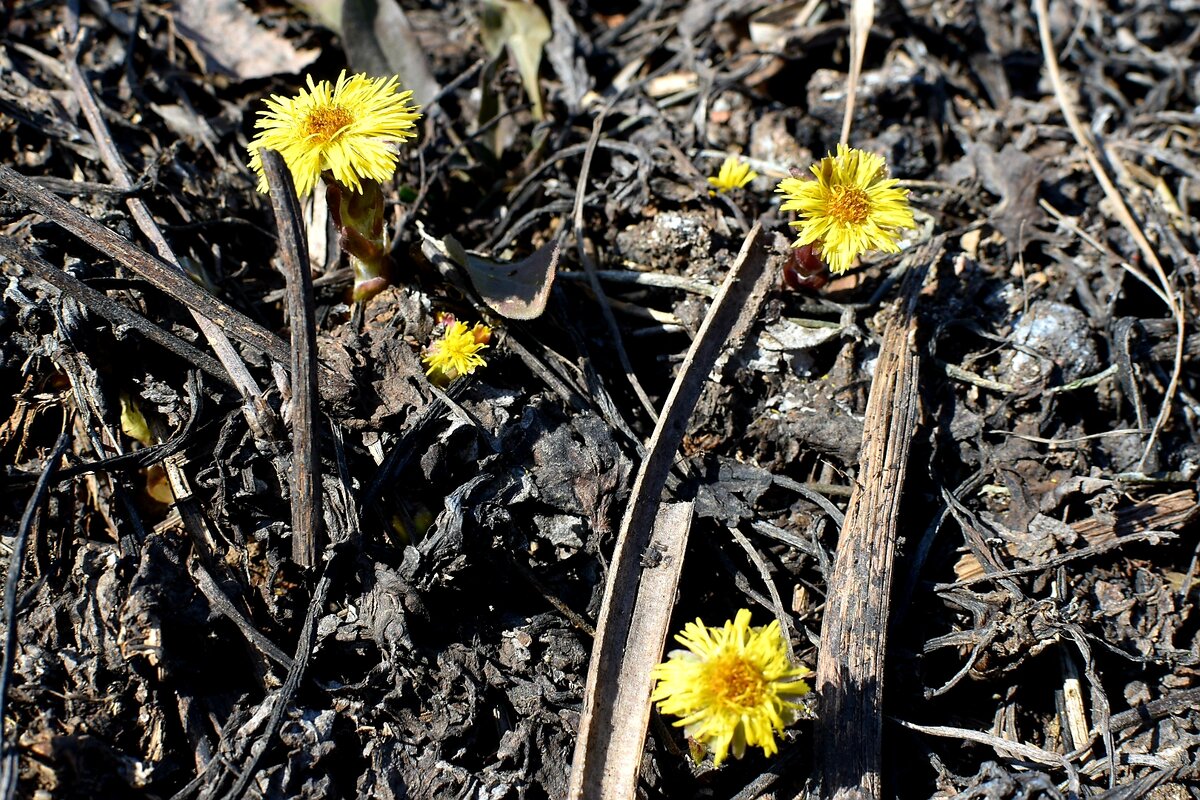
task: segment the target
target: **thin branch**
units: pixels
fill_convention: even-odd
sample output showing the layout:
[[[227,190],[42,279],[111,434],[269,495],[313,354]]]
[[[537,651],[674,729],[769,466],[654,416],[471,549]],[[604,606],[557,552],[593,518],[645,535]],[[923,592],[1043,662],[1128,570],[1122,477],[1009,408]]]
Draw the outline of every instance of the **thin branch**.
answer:
[[[4,596],[4,635],[3,660],[0,664],[0,720],[7,719],[7,695],[13,667],[17,638],[17,590],[24,563],[24,556],[35,518],[52,483],[61,458],[71,440],[72,423],[69,418],[64,421],[63,428],[27,503],[11,546]],[[10,800],[15,794],[18,770],[17,743],[3,736],[3,756],[0,756],[0,790],[6,800]],[[19,729],[14,727],[14,739]]]
[[[310,568],[316,564],[320,541],[322,513],[321,470],[319,451],[319,403],[317,383],[316,338],[316,320],[312,281],[299,205],[291,175],[280,155],[272,150],[260,149],[279,233],[279,249],[285,275],[291,336],[292,409],[290,416],[293,445],[293,461],[290,475],[292,523],[292,558],[300,566]]]

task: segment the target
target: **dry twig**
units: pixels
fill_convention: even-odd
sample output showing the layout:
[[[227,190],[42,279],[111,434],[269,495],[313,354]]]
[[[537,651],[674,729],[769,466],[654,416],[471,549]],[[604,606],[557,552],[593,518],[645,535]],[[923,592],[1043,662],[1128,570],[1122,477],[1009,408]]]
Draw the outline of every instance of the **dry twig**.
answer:
[[[316,323],[312,281],[298,201],[290,174],[281,156],[275,151],[261,150],[279,233],[280,252],[285,274],[291,335],[292,410],[290,416],[293,444],[293,460],[288,478],[291,490],[292,528],[292,559],[301,566],[309,569],[316,564],[320,541],[322,511],[321,470],[319,451],[319,399],[317,386]]]

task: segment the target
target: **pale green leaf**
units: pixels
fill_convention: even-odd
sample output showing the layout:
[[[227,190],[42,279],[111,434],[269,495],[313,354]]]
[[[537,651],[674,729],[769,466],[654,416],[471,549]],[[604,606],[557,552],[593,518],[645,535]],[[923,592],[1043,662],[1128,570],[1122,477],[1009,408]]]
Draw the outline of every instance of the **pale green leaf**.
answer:
[[[539,120],[543,118],[544,112],[538,76],[544,46],[551,39],[551,27],[545,15],[537,5],[520,0],[484,0],[481,16],[481,38],[485,48],[493,58],[506,47],[510,57],[517,68],[527,93],[532,101],[534,117]]]

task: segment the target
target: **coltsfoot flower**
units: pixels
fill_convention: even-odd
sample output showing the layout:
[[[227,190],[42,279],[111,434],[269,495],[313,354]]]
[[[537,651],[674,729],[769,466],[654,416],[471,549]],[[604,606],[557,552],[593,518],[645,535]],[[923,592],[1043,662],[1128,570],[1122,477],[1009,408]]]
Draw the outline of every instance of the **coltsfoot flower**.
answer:
[[[435,384],[444,385],[461,376],[473,373],[476,368],[486,365],[486,360],[478,353],[489,346],[492,330],[482,323],[476,323],[472,329],[449,313],[439,313],[435,319],[436,324],[431,342],[424,350],[421,359],[427,366],[426,374]]]
[[[360,180],[385,181],[394,174],[397,157],[396,144],[416,136],[415,122],[420,116],[417,106],[411,104],[411,91],[398,92],[398,78],[378,79],[360,73],[348,78],[344,69],[334,85],[327,81],[315,82],[310,74],[307,78],[308,90],[303,89],[293,98],[276,95],[264,101],[267,107],[254,126],[260,131],[249,146],[250,167],[260,175],[258,190],[265,193],[268,188],[258,149],[262,147],[278,150],[292,173],[298,195],[303,198],[311,191],[324,171],[329,170],[337,182],[355,192],[360,192]]]
[[[720,765],[730,751],[740,759],[747,745],[761,747],[767,756],[777,752],[775,733],[790,724],[805,704],[789,700],[809,693],[810,685],[799,679],[812,674],[810,670],[790,664],[778,621],[763,627],[750,627],[750,610],[742,609],[721,628],[705,626],[700,619],[686,625],[683,632],[674,638],[688,649],[671,651],[668,660],[653,669],[658,682],[651,697],[662,713],[683,717],[673,724],[684,728],[687,735],[713,753],[715,765]]]
[[[821,256],[835,274],[847,271],[859,255],[870,250],[898,252],[898,229],[915,227],[906,189],[897,188],[898,180],[887,177],[887,164],[881,156],[838,144],[836,156],[831,153],[810,168],[816,179],[785,178],[778,185],[775,191],[784,195],[782,211],[799,211],[800,219],[789,224],[800,231],[794,247],[812,244],[818,245]]]
[[[751,169],[750,165],[734,155],[730,155],[723,162],[717,175],[708,177],[707,181],[715,188],[716,192],[721,193],[744,187],[758,176],[758,173]]]

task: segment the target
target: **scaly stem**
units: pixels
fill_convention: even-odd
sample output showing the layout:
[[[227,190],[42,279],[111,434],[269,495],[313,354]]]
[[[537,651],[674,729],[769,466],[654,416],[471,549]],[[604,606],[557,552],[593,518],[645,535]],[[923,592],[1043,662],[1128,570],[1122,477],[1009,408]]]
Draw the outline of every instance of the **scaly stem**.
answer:
[[[327,202],[339,235],[340,247],[347,254],[354,273],[352,300],[357,303],[364,302],[380,292],[389,285],[390,268],[386,227],[384,223],[384,208],[383,195],[377,182],[367,179],[362,180],[361,193],[351,191],[334,180],[326,172]]]

